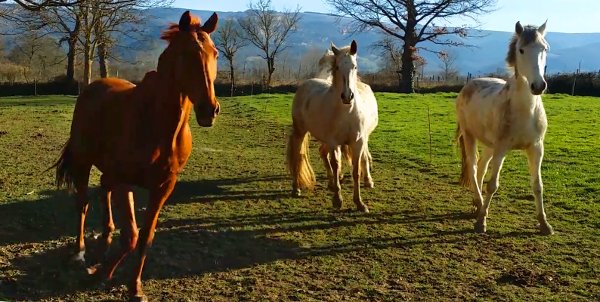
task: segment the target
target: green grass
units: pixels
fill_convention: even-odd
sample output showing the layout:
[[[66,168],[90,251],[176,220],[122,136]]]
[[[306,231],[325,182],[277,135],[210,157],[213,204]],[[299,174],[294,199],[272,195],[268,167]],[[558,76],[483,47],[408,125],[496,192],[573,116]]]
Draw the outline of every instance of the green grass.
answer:
[[[322,168],[313,143],[312,161],[320,184],[302,198],[290,198],[290,182],[284,164],[286,136],[289,130],[292,95],[264,95],[221,99],[223,111],[214,128],[204,129],[193,124],[194,151],[171,199],[163,209],[154,245],[150,251],[143,277],[146,294],[155,300],[260,301],[325,301],[471,300],[490,301],[513,300],[599,301],[600,297],[600,130],[600,99],[547,94],[544,99],[549,121],[543,170],[546,211],[556,234],[548,238],[537,235],[534,204],[524,154],[516,151],[509,153],[500,178],[500,188],[491,206],[487,235],[473,234],[473,220],[469,215],[471,194],[457,184],[460,166],[453,140],[455,127],[454,94],[411,95],[377,94],[381,121],[370,139],[375,189],[362,191],[371,214],[356,213],[351,200],[351,183],[343,182],[344,211],[333,211]],[[53,188],[53,173],[43,171],[53,163],[68,135],[74,98],[57,96],[41,98],[2,98],[0,106],[0,300],[118,300],[126,297],[125,283],[130,277],[132,260],[119,270],[114,287],[106,288],[87,279],[82,269],[67,263],[73,251],[76,218],[71,197]],[[101,232],[97,191],[92,189],[88,235]],[[136,206],[140,215],[146,204],[146,195],[141,190]],[[428,131],[428,109],[431,122],[431,158]],[[90,185],[98,186],[98,172],[94,172]]]

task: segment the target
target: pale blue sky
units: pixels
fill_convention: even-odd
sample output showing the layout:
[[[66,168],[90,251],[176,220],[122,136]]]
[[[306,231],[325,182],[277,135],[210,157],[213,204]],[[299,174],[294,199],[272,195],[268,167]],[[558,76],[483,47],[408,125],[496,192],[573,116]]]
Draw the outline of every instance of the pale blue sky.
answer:
[[[600,32],[600,0],[498,0],[498,10],[490,14],[481,17],[482,29],[505,31],[512,31],[516,21],[520,21],[525,24],[533,24],[540,25],[548,18],[548,30],[554,32]],[[249,0],[175,0],[173,7],[218,11],[242,11],[247,9]],[[302,11],[313,11],[326,13],[332,12],[325,0],[272,0],[274,7],[278,10],[285,8],[294,8],[299,5]],[[458,20],[456,25],[463,25],[467,20]]]

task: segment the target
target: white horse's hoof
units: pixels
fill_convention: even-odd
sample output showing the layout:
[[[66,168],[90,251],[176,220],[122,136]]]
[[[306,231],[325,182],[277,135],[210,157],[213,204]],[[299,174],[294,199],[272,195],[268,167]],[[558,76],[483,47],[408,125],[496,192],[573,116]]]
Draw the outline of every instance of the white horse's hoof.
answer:
[[[482,222],[476,222],[474,225],[474,231],[477,233],[485,233],[486,231],[486,224]]]
[[[540,234],[545,236],[552,235],[554,234],[553,227],[552,229],[551,225],[546,222],[547,223],[540,223],[539,227],[540,231]]]

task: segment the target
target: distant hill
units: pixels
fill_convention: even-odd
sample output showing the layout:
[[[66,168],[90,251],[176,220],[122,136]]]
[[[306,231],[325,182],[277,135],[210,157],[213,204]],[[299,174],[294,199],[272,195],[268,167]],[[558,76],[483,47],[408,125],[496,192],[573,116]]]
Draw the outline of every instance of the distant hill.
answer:
[[[380,69],[380,55],[372,46],[381,36],[378,30],[368,30],[352,35],[347,26],[350,20],[327,14],[308,12],[304,12],[297,31],[290,36],[288,49],[281,59],[293,67],[306,52],[318,50],[324,51],[332,41],[339,46],[348,45],[352,39],[357,40],[359,47],[359,64],[362,72],[371,72]],[[552,32],[552,25],[550,22],[547,39],[551,46],[548,58],[547,73],[572,72],[576,70],[580,62],[582,71],[600,71],[600,56],[596,53],[600,46],[600,33],[585,33],[577,34]],[[457,58],[456,65],[461,74],[471,73],[476,76],[505,69],[504,58],[507,51],[508,43],[515,20],[507,20],[507,32],[491,31],[482,31],[477,33],[478,37],[467,38],[464,42],[474,46],[469,48],[454,48],[452,51]],[[133,47],[122,51],[121,56],[131,59],[143,52],[158,56],[164,44],[157,42],[161,32],[170,23],[177,22],[184,9],[178,8],[157,8],[146,11],[151,17],[146,29],[152,40],[147,42],[130,41],[124,36],[119,43]],[[420,53],[427,61],[425,68],[426,73],[434,73],[440,71],[440,63],[435,54],[424,51]],[[239,53],[239,58],[249,62],[259,54],[258,50],[252,47],[247,47]],[[218,12],[220,20],[242,17],[245,12]],[[206,21],[213,11],[192,11]],[[428,43],[421,45],[434,50],[440,50],[439,46]],[[143,49],[137,53],[131,52],[132,48]],[[11,36],[5,36],[5,40],[10,40]],[[5,45],[11,45],[10,41],[6,41]],[[528,21],[524,17],[522,21]]]

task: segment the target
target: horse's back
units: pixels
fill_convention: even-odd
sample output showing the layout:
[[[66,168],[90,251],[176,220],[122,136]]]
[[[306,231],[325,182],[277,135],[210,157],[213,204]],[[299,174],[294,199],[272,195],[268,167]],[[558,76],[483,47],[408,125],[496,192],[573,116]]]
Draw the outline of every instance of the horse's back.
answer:
[[[365,104],[365,108],[366,126],[369,135],[375,129],[378,123],[378,107],[376,99],[374,94],[371,88],[368,84],[358,81],[357,84],[359,92],[361,98]]]
[[[313,104],[317,102],[322,104],[323,102],[317,101],[322,98],[326,93],[331,86],[331,82],[324,79],[316,78],[312,78],[302,81],[298,86],[294,98],[292,108],[292,115],[298,118],[301,113],[314,107]]]

